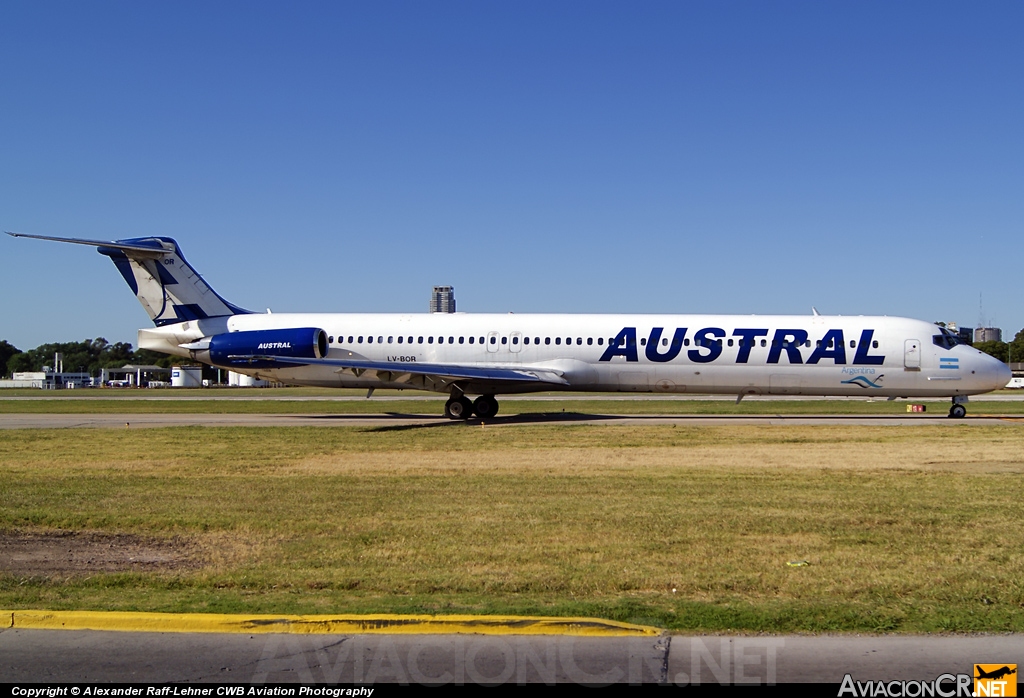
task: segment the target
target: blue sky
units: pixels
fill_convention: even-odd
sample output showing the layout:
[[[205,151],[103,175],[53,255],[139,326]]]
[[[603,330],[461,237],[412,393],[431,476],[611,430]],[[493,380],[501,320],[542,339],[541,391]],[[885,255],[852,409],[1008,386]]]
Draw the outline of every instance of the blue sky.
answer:
[[[0,228],[28,233],[109,239],[169,235],[223,297],[254,310],[334,312],[425,312],[432,284],[454,284],[460,310],[471,312],[662,312],[793,313],[890,314],[976,325],[982,294],[986,319],[1012,333],[1024,326],[1015,259],[1024,217],[1024,53],[1019,42],[1024,10],[1020,3],[864,2],[589,2],[59,3],[5,2],[0,7]],[[0,242],[0,337],[20,347],[99,336],[130,343],[149,320],[108,259],[84,248],[4,237]]]

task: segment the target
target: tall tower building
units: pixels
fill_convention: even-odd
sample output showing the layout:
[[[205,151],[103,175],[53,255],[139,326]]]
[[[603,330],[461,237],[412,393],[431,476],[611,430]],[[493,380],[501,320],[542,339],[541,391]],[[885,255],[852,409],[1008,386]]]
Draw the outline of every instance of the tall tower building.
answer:
[[[429,309],[431,313],[456,313],[456,303],[454,295],[454,287],[450,286],[434,286],[431,297]]]

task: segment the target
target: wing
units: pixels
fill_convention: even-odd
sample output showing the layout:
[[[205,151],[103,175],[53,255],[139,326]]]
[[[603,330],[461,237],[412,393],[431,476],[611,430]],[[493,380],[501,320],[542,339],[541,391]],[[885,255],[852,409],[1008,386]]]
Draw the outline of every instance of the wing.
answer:
[[[513,384],[536,383],[547,383],[555,385],[570,385],[562,371],[544,367],[532,367],[528,365],[476,365],[332,359],[299,358],[259,355],[240,355],[228,357],[235,364],[242,368],[247,364],[272,362],[277,364],[298,366],[307,365],[331,366],[336,368],[338,373],[349,371],[357,377],[373,371],[382,382],[407,382],[414,377],[422,377],[435,384],[448,384],[458,381],[484,381],[488,383],[508,383]]]

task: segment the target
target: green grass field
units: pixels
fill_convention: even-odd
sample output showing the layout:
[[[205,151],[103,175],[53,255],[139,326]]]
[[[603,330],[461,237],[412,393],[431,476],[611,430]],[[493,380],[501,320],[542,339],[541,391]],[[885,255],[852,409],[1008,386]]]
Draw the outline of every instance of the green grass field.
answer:
[[[1024,454],[1024,433],[1016,426],[895,427],[831,426],[464,426],[448,428],[174,428],[145,430],[0,430],[0,530],[10,533],[68,530],[131,534],[184,547],[198,566],[163,571],[0,576],[0,608],[98,609],[241,612],[459,612],[598,616],[691,631],[1024,631]]]

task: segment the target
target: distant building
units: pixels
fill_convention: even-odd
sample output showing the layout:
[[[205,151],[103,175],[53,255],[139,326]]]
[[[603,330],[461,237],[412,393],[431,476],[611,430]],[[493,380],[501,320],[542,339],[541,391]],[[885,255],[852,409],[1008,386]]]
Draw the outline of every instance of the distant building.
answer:
[[[11,380],[0,380],[0,388],[27,388],[52,389],[88,387],[92,384],[92,380],[88,372],[73,372],[53,371],[48,365],[42,372],[14,372]]]
[[[454,295],[454,287],[450,286],[434,286],[430,303],[430,313],[456,313],[456,303]]]
[[[973,329],[964,327],[959,327],[957,322],[947,322],[945,325],[946,329],[956,335],[960,343],[968,344],[972,344],[974,339],[974,333]]]
[[[171,369],[152,365],[139,365],[127,364],[119,368],[102,368],[100,381],[101,385],[113,387],[145,387],[153,384],[152,387],[168,385],[168,381],[161,379],[170,377]]]
[[[974,332],[974,342],[979,343],[989,341],[1002,341],[1002,332],[1000,328],[977,328]]]

